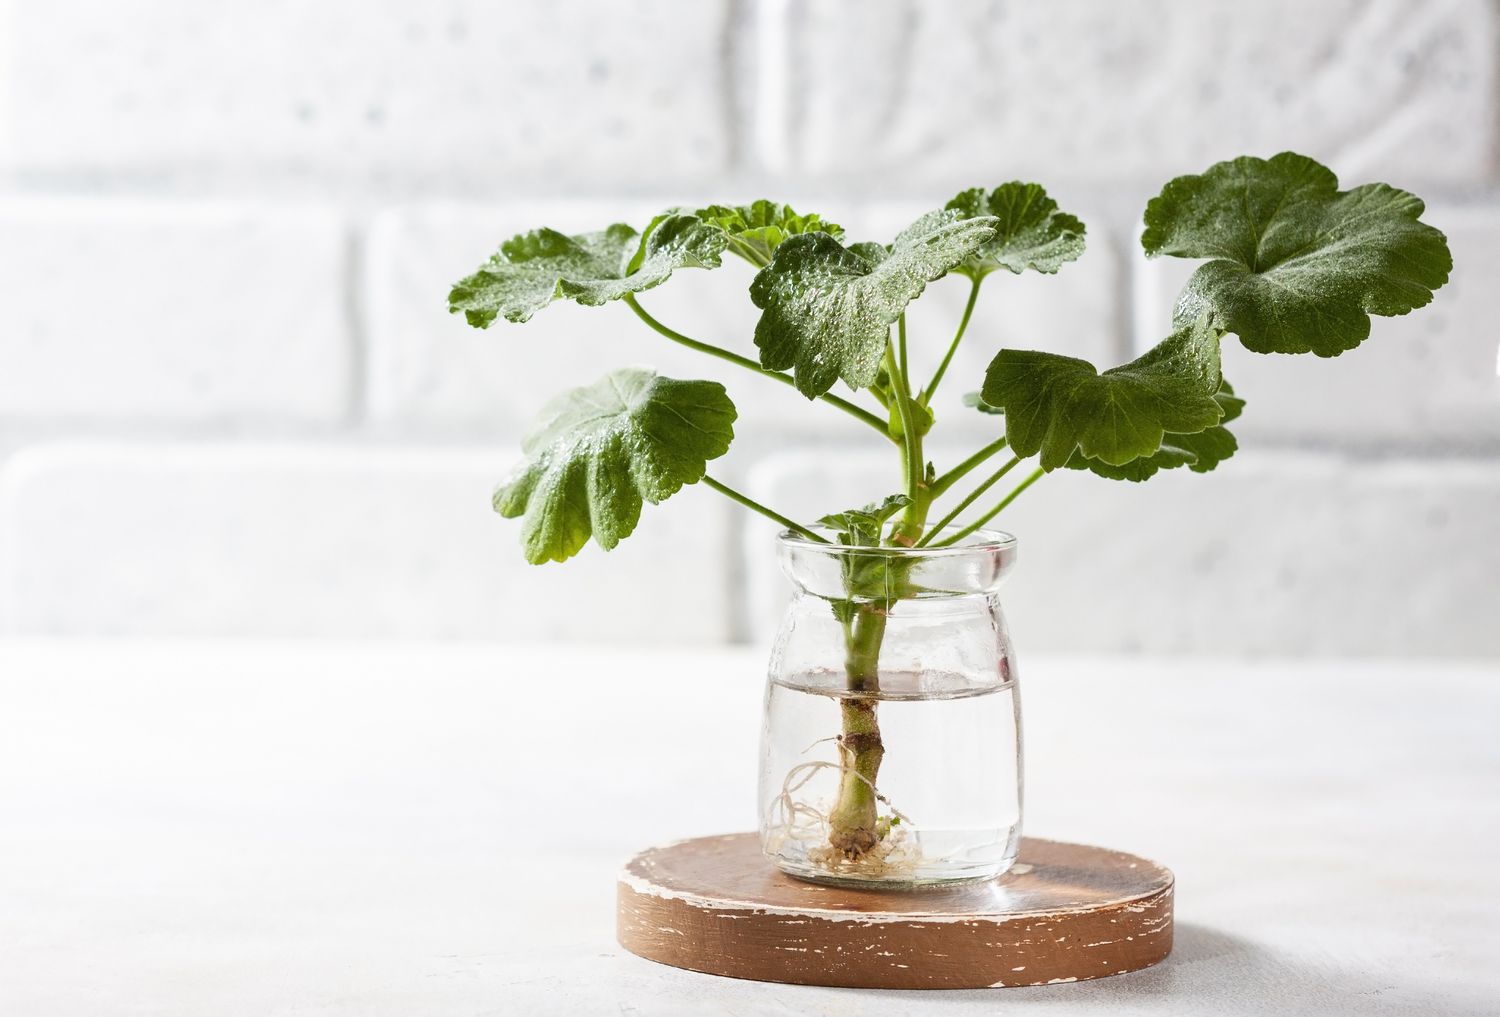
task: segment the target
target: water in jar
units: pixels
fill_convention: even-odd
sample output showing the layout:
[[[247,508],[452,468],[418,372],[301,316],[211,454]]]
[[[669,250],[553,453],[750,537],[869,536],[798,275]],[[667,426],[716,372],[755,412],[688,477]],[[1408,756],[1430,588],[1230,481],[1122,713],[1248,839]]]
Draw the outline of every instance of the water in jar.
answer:
[[[956,674],[924,672],[882,672],[879,692],[859,696],[874,700],[884,751],[876,781],[882,839],[875,853],[853,864],[829,849],[827,816],[835,804],[840,781],[840,700],[850,696],[842,672],[818,671],[776,678],[768,686],[759,789],[763,848],[786,872],[827,882],[924,884],[989,878],[1003,873],[1014,862],[1020,838],[1021,793],[1018,700],[1014,680],[978,682]]]

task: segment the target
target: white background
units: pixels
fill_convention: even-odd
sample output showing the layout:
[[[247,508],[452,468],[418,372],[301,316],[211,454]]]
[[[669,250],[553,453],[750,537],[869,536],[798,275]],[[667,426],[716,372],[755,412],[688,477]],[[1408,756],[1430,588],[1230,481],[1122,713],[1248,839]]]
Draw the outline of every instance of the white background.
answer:
[[[1022,651],[1500,656],[1500,406],[1493,280],[1500,269],[1496,84],[1500,17],[1487,0],[1331,2],[833,2],[415,3],[380,0],[231,4],[162,0],[0,1],[0,631],[23,634],[513,639],[703,643],[762,640],[779,610],[769,525],[696,490],[645,514],[639,532],[610,557],[593,547],[567,566],[525,566],[514,525],[491,515],[488,493],[512,462],[525,422],[551,393],[631,362],[724,381],[743,412],[737,445],[714,470],[787,511],[812,516],[890,493],[898,477],[856,424],[735,368],[697,359],[650,334],[622,307],[550,306],[528,325],[473,331],[445,312],[446,288],[512,233],[543,225],[581,231],[697,200],[791,199],[845,223],[854,239],[880,239],[963,187],[1034,177],[1090,225],[1088,254],[1056,277],[993,278],[947,387],[934,446],[943,462],[986,439],[995,423],[956,406],[1000,345],[1049,348],[1116,364],[1159,338],[1186,265],[1145,263],[1137,244],[1140,209],[1167,179],[1229,157],[1295,148],[1328,162],[1348,185],[1378,179],[1419,191],[1452,242],[1458,268],[1430,308],[1404,319],[1378,319],[1370,342],[1336,361],[1227,354],[1227,373],[1248,399],[1239,455],[1211,476],[1168,475],[1142,487],[1072,476],[1048,478],[1001,521],[1021,537],[1022,563],[1006,604]],[[642,301],[679,330],[753,354],[747,269],[733,264],[713,273],[687,271]],[[935,283],[913,321],[917,360],[935,362],[963,303],[961,280]]]
[[[1500,350],[1495,279],[1500,277],[1500,0],[691,0],[260,0],[0,0],[0,1015],[762,1014],[974,1013],[1479,1015],[1495,1001],[1496,678],[1500,664]],[[1139,975],[1017,992],[888,996],[724,982],[637,961],[611,943],[612,884],[618,862],[651,842],[751,826],[757,698],[782,594],[769,524],[695,488],[652,510],[618,550],[533,569],[488,503],[532,415],[553,392],[633,362],[725,382],[742,413],[736,443],[714,472],[789,513],[809,517],[890,494],[899,481],[893,456],[842,414],[658,339],[621,307],[549,306],[529,324],[474,331],[445,312],[446,289],[512,234],[543,225],[581,232],[679,204],[775,197],[843,222],[854,240],[881,239],[962,188],[1033,178],[1089,223],[1088,254],[1055,277],[993,277],[942,395],[932,449],[941,467],[994,436],[994,422],[957,405],[1001,345],[1050,349],[1115,365],[1156,342],[1188,265],[1146,263],[1137,242],[1141,209],[1168,179],[1234,156],[1291,148],[1326,161],[1348,186],[1379,179],[1423,194],[1458,263],[1431,308],[1377,321],[1366,345],[1334,361],[1256,358],[1226,343],[1226,372],[1247,400],[1239,455],[1206,477],[1179,471],[1138,487],[1074,475],[1048,477],[999,521],[1020,536],[1021,564],[1005,597],[1027,687],[1028,833],[1100,843],[1160,859],[1178,872],[1177,951]],[[678,330],[754,355],[746,268],[685,272],[641,301]],[[962,309],[963,281],[942,280],[912,313],[916,360],[935,363]]]

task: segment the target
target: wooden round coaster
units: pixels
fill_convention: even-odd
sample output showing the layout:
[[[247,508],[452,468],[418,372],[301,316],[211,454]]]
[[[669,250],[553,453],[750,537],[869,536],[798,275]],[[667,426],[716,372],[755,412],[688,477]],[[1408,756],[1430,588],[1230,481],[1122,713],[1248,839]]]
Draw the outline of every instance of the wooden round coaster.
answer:
[[[994,881],[904,892],[820,886],[786,876],[761,854],[756,834],[746,833],[695,839],[642,852],[627,865],[618,883],[617,936],[622,946],[641,957],[680,968],[761,981],[866,988],[962,988],[1034,985],[1089,979],[1144,968],[1165,958],[1172,948],[1173,876],[1167,868],[1131,855],[1095,847],[1025,838],[1013,871]]]

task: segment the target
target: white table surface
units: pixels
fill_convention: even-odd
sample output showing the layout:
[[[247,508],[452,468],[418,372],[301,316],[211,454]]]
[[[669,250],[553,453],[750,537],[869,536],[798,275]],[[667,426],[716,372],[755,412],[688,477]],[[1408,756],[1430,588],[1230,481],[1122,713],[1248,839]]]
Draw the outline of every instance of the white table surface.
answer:
[[[1072,660],[1023,660],[1030,833],[1117,846],[1170,864],[1178,875],[1176,952],[1161,967],[1104,980],[1031,989],[890,993],[754,984],[664,968],[627,955],[613,943],[614,874],[624,857],[649,843],[750,827],[763,653],[759,651],[664,652],[420,646],[48,644],[0,642],[0,1015],[7,1017],[354,1015],[862,1015],[1040,1013],[1087,1015],[1497,1014],[1500,1006],[1500,665]]]

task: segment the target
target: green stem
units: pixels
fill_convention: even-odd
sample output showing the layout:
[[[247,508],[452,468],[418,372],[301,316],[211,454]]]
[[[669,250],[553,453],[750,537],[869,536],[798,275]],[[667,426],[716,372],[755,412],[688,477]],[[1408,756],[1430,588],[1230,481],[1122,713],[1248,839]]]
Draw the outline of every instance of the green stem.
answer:
[[[931,546],[942,547],[951,546],[978,530],[1012,503],[1019,495],[1043,476],[1045,471],[1039,467],[1006,496],[1001,502],[973,523],[961,530],[956,534]]]
[[[962,500],[945,516],[931,527],[915,547],[920,548],[925,546],[963,511],[1022,461],[1019,457],[1014,457]]]
[[[1001,437],[978,451],[936,479],[932,486],[932,496],[936,498],[945,492],[956,482],[976,467],[1000,451],[1007,447],[1007,438]]]
[[[722,348],[690,338],[673,330],[650,315],[639,303],[633,294],[626,294],[623,299],[639,318],[654,330],[671,341],[747,369],[765,377],[773,379],[795,388],[795,380],[788,374],[767,369],[751,359]],[[888,423],[876,415],[832,394],[826,393],[818,397],[877,430],[883,435],[890,439]]]
[[[802,525],[718,481],[712,477],[705,474],[702,480],[706,485],[745,507],[750,509],[780,524],[790,530],[806,538],[819,543],[829,543],[829,541]]]
[[[860,606],[856,615],[846,654],[847,687],[851,692],[862,693],[879,692],[878,658],[886,627],[888,612],[885,605],[867,603]]]
[[[965,333],[977,301],[983,276],[972,280],[970,293],[957,330],[944,357],[931,380],[918,396],[918,401],[925,406],[929,404],[932,396],[943,378],[956,351]]]
[[[878,724],[879,658],[889,612],[899,593],[882,601],[860,604],[848,640],[845,668],[849,696],[841,701],[840,776],[837,798],[829,814],[829,845],[850,861],[858,861],[876,847],[884,835],[879,821],[876,782],[885,751]],[[922,534],[930,501],[925,482],[921,437],[915,426],[906,366],[905,317],[899,324],[897,346],[886,343],[885,365],[901,430],[901,454],[907,496],[911,499],[893,533],[891,542],[910,547]],[[885,568],[899,567],[894,561]]]
[[[841,701],[841,732],[838,742],[841,761],[840,784],[836,803],[829,815],[831,845],[849,859],[856,860],[875,847],[881,838],[878,822],[877,776],[884,754],[877,713],[879,686],[878,660],[887,622],[888,605],[870,603],[861,605],[855,619],[846,654],[847,689],[854,694]]]
[[[901,455],[905,484],[905,493],[910,500],[891,538],[896,544],[909,547],[921,536],[930,499],[925,488],[922,455],[922,439],[915,426],[907,378],[890,343],[885,350],[886,371],[890,377],[898,416],[901,426]]]

